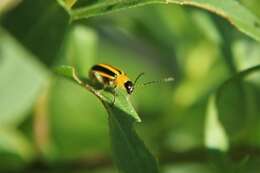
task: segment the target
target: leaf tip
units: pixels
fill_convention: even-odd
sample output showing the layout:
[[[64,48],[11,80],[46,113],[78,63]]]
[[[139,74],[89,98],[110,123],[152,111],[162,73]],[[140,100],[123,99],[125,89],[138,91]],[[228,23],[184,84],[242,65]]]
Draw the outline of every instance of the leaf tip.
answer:
[[[66,65],[62,65],[58,67],[56,67],[54,68],[54,72],[59,75],[61,75],[70,79],[72,79],[76,81],[77,83],[81,84],[83,83],[79,78],[76,73],[76,71],[74,67]]]
[[[142,121],[140,117],[138,115],[135,120],[136,120],[137,123],[141,123]]]

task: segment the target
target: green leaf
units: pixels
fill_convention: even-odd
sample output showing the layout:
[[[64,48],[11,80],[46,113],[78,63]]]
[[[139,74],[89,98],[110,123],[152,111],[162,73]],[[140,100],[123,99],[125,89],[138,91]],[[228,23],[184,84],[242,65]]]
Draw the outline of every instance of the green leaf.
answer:
[[[251,10],[253,10],[251,11],[255,13],[253,14],[256,14],[259,18],[260,16],[260,10],[259,12],[260,1],[256,0],[249,0],[251,1],[245,0],[241,0],[240,2],[245,5],[245,6]]]
[[[19,4],[15,10],[11,11],[5,15],[2,22],[2,26],[10,32],[18,41],[22,43],[25,48],[29,50],[46,64],[52,64],[60,51],[61,44],[64,38],[69,22],[69,16],[66,12],[56,1],[52,0],[26,0]],[[29,11],[32,15],[28,15]]]
[[[47,79],[47,73],[43,67],[37,62],[32,58],[35,58],[22,47],[11,37],[7,33],[0,29],[0,68],[0,93],[1,97],[0,102],[0,126],[16,126],[24,120],[27,115],[27,113],[34,103],[42,88]]]
[[[82,82],[76,82],[87,89],[97,96],[101,100],[107,111],[109,115],[109,120],[110,134],[113,152],[114,159],[117,166],[120,171],[126,173],[130,173],[134,172],[141,173],[155,173],[159,172],[156,160],[145,146],[141,139],[137,135],[133,127],[134,122],[140,122],[141,120],[136,112],[133,107],[126,92],[122,90],[116,90],[116,100],[114,104],[112,104],[113,98],[112,93],[105,91],[98,91],[90,85]],[[75,70],[71,67],[61,67],[60,74],[71,79],[75,79]],[[67,74],[70,73],[70,75]]]
[[[77,83],[81,85],[82,83],[82,82],[78,77],[75,71],[75,68],[72,67],[67,65],[63,65],[63,66],[58,67],[53,70],[56,72],[56,73],[61,75],[71,80],[73,80],[77,82]]]
[[[216,97],[212,96],[209,99],[208,108],[206,117],[205,132],[205,146],[211,149],[217,149],[221,151],[226,151],[228,150],[229,144],[227,134],[226,134],[222,125],[218,119],[218,111],[216,107],[215,98]]]
[[[11,129],[5,129],[1,128],[0,131],[0,158],[1,156],[0,170],[4,169],[9,170],[18,170],[22,167],[27,163],[28,163],[33,159],[34,155],[33,147],[30,145],[28,141],[22,134],[15,130]]]
[[[114,0],[109,1],[99,1],[91,5],[87,5],[73,8],[68,10],[71,16],[72,20],[78,20],[76,19],[86,18],[94,16],[101,15],[124,9],[150,4],[159,3],[167,4],[172,3],[183,5],[189,5],[197,7],[208,10],[219,15],[223,17],[236,27],[242,32],[246,34],[259,41],[260,41],[260,22],[258,18],[242,5],[238,2],[234,0],[137,0],[139,1],[133,0],[126,0],[122,1]],[[64,4],[63,0],[58,0],[60,4]]]
[[[135,131],[133,127],[134,121],[130,118],[131,116],[117,107],[107,107],[109,114],[109,123],[111,140],[114,158],[116,164],[120,172],[125,173],[134,173],[132,172],[141,173],[159,173],[157,162],[149,151],[145,146],[142,140],[140,140]]]
[[[258,122],[258,118],[259,110],[257,104],[257,92],[255,85],[249,79],[252,75],[259,74],[260,65],[258,65],[247,69],[235,75],[223,83],[218,89],[215,95],[215,103],[216,109],[218,113],[218,118],[229,138],[229,142],[237,142],[242,139],[249,135],[250,136],[250,131],[254,124]]]

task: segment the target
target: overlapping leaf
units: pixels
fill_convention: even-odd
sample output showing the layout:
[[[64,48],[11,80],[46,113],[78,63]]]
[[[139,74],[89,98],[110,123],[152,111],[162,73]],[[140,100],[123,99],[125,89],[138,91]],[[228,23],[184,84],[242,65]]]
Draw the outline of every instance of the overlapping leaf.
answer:
[[[245,140],[248,136],[251,136],[251,130],[252,125],[258,123],[257,116],[259,114],[259,110],[255,104],[257,95],[256,88],[254,88],[254,84],[248,80],[250,76],[259,73],[260,67],[259,65],[247,69],[235,75],[221,85],[217,91],[215,96],[210,99],[209,104],[208,115],[208,120],[206,126],[206,144],[210,147],[216,147],[221,150],[226,150],[228,146],[229,142],[235,143],[243,139]]]
[[[44,85],[44,83],[47,79],[47,73],[41,65],[34,60],[32,55],[25,50],[12,38],[8,34],[2,30],[0,30],[0,69],[0,93],[1,97],[0,102],[0,123],[1,127],[6,126],[17,126],[25,118],[27,111],[31,108],[40,92],[41,89]]]
[[[97,1],[96,3],[83,5],[78,7],[77,2],[73,2],[75,8],[69,3],[65,3],[68,1],[61,0],[57,0],[69,13],[73,21],[82,18],[86,18],[94,16],[101,15],[124,9],[145,5],[150,4],[159,3],[166,4],[171,3],[183,5],[189,5],[201,8],[210,11],[219,15],[223,17],[236,27],[242,32],[246,34],[259,41],[260,41],[260,20],[253,14],[241,4],[237,1],[233,0],[137,0],[139,1],[133,0],[125,0],[121,1],[117,0],[105,1]]]

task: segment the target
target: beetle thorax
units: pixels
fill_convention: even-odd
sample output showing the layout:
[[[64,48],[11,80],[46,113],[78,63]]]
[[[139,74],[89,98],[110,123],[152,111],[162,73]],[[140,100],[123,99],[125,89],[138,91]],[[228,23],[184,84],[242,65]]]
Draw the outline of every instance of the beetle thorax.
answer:
[[[117,78],[115,80],[115,82],[116,86],[121,87],[121,88],[125,86],[123,85],[130,79],[125,75],[124,74],[117,76]]]

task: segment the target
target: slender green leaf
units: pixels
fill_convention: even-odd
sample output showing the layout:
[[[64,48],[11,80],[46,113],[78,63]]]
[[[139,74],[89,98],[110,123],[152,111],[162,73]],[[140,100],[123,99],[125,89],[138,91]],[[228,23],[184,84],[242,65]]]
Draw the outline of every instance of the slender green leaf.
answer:
[[[20,46],[15,40],[2,30],[0,30],[0,93],[1,97],[0,98],[0,123],[1,127],[6,126],[14,125],[18,125],[27,115],[27,111],[31,108],[35,101],[40,91],[47,79],[47,74],[44,68],[37,62],[33,59],[34,57]]]
[[[116,100],[114,104],[112,103],[113,99],[112,93],[105,91],[100,92],[96,90],[88,84],[81,83],[77,82],[79,84],[89,90],[93,93],[101,100],[107,111],[109,115],[109,120],[110,134],[113,152],[114,159],[117,166],[120,172],[127,173],[137,172],[138,173],[155,173],[159,172],[156,160],[145,146],[141,139],[137,135],[133,127],[134,122],[139,122],[141,121],[138,115],[134,109],[132,105],[126,92],[122,90],[116,90]],[[71,79],[75,79],[75,75],[74,71],[72,67],[62,67],[58,72],[62,75]]]
[[[68,10],[70,14],[72,19],[75,20],[82,18],[87,18],[93,16],[101,15],[124,9],[150,4],[157,3],[161,3],[165,4],[172,3],[183,5],[189,5],[197,7],[208,10],[219,15],[223,17],[236,27],[242,32],[246,34],[259,41],[260,41],[260,20],[253,14],[241,4],[237,1],[233,0],[137,0],[139,1],[133,0],[125,0],[121,1],[115,0],[109,1],[99,1],[91,5],[83,6],[75,8],[69,9]],[[58,0],[60,4],[64,4],[63,0]]]

